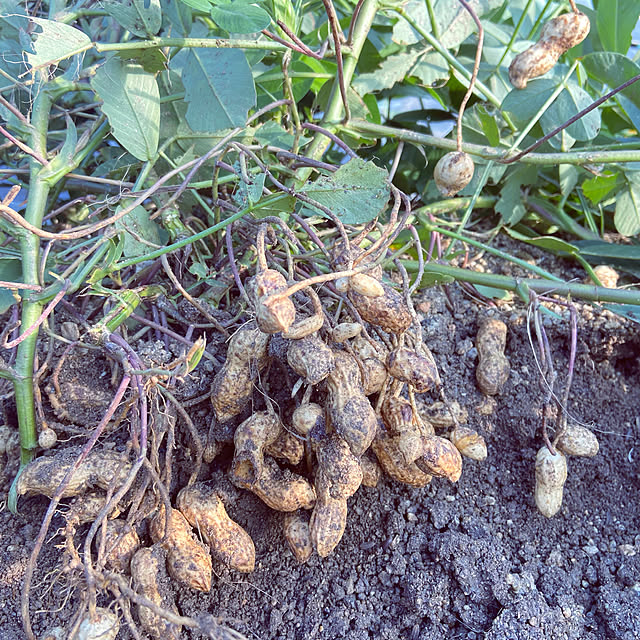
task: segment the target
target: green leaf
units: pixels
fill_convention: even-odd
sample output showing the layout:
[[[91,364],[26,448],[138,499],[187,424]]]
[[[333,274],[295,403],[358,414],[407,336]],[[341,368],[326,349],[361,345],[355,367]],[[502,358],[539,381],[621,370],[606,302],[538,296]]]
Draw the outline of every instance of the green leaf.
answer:
[[[355,158],[339,168],[334,174],[327,176],[321,176],[315,181],[305,186],[302,191],[328,208],[345,224],[361,224],[369,222],[379,216],[386,208],[390,193],[387,170],[378,167],[372,162],[366,162],[359,158]],[[311,207],[324,216],[323,212]]]
[[[538,177],[536,168],[532,166],[523,166],[518,168],[514,171],[504,180],[499,199],[496,204],[495,209],[502,217],[505,223],[509,225],[513,225],[520,221],[526,212],[521,191],[523,185],[533,184],[537,181]]]
[[[549,133],[562,123],[568,120],[577,113],[591,104],[592,100],[588,93],[574,83],[570,83],[562,91],[541,117],[540,122],[545,134]],[[599,110],[592,110],[564,130],[573,138],[580,141],[589,141],[596,137],[600,130],[601,120]]]
[[[600,40],[604,49],[626,55],[631,44],[632,32],[637,22],[640,11],[640,2],[636,0],[602,0],[598,3],[597,12],[597,27]]]
[[[122,60],[135,62],[143,67],[144,71],[153,74],[166,70],[168,65],[168,60],[166,55],[162,49],[128,49],[117,52],[116,55]]]
[[[520,233],[512,229],[505,229],[509,236],[517,240],[534,246],[539,247],[554,253],[564,253],[572,255],[579,253],[579,249],[575,246],[565,241],[553,236],[542,236],[530,237]]]
[[[22,282],[22,268],[20,259],[2,257],[0,260],[0,280],[11,282]],[[4,288],[0,288],[0,313],[4,313],[12,306],[17,303],[16,298],[10,289]]]
[[[43,67],[56,64],[63,60],[86,50],[92,46],[91,38],[79,30],[63,23],[39,18],[29,18],[42,29],[32,34],[34,41],[33,45],[34,53],[28,52],[27,57],[28,63],[33,70]]]
[[[361,74],[353,81],[352,86],[361,96],[377,91],[390,88],[396,83],[401,81],[408,75],[410,70],[417,60],[421,52],[416,50],[409,52],[404,52],[388,56],[374,72]]]
[[[449,284],[455,281],[455,278],[451,276],[429,271],[429,265],[425,265],[425,271],[420,283],[420,289],[433,287],[433,286]]]
[[[506,290],[488,286],[484,285],[474,284],[474,288],[481,294],[486,297],[492,299],[506,300],[510,300],[513,296],[512,292]]]
[[[511,116],[514,122],[519,128],[523,128],[528,125],[554,91],[558,83],[550,78],[531,80],[524,89],[512,89],[505,97],[501,106],[502,110],[508,112]]]
[[[108,117],[114,136],[125,149],[140,160],[150,160],[155,156],[158,145],[160,117],[160,102],[158,85],[154,76],[148,73],[139,65],[125,62],[116,57],[112,57],[98,69],[90,85],[103,101],[102,110]]]
[[[253,78],[244,53],[236,49],[219,49],[207,48],[183,50],[173,58],[169,68],[174,68],[183,63],[182,80],[186,91],[185,100],[188,105],[186,116],[187,122],[194,131],[214,132],[227,128],[241,126],[245,123],[248,112],[256,103],[256,94]]]
[[[162,14],[160,0],[102,0],[102,5],[107,13],[111,16],[123,27],[135,35],[142,38],[155,35],[160,29],[162,22]]]
[[[212,3],[207,0],[180,0],[183,2],[190,7],[191,7],[206,13],[210,11]]]
[[[614,222],[616,229],[621,235],[628,236],[632,236],[640,233],[640,185],[630,183],[627,189],[618,196],[614,217]]]
[[[252,4],[234,2],[217,6],[211,8],[211,16],[217,26],[230,33],[239,33],[241,34],[258,32],[268,27],[271,20],[269,14],[262,8]]]
[[[583,255],[595,256],[599,258],[607,258],[619,260],[640,260],[640,245],[636,244],[615,244],[599,240],[586,240],[574,242]]]
[[[143,206],[137,206],[129,213],[119,220],[115,222],[116,229],[123,231],[123,255],[128,258],[142,256],[153,250],[149,245],[139,240],[141,239],[156,245],[161,243],[159,229],[155,222],[149,219],[149,214]],[[121,208],[127,206],[125,202]]]
[[[252,211],[252,215],[257,218],[262,218],[275,215],[286,219],[290,213],[295,212],[296,201],[295,197],[287,195],[274,200],[271,198]]]
[[[482,129],[491,146],[498,146],[500,142],[500,132],[495,117],[489,114],[485,106],[483,105],[478,105],[476,109],[478,115],[482,126]]]
[[[61,149],[45,168],[40,172],[40,178],[46,179],[54,177],[57,173],[61,172],[60,177],[65,173],[69,171],[68,167],[70,164],[75,154],[77,143],[77,131],[73,120],[66,114],[66,130],[65,141]]]
[[[582,189],[585,196],[594,204],[598,204],[611,193],[623,184],[623,177],[621,173],[618,172],[607,175],[602,175],[587,179],[582,184]]]
[[[260,173],[252,176],[253,181],[249,184],[241,180],[236,191],[233,196],[234,200],[241,209],[255,204],[261,199],[266,176],[264,173]]]

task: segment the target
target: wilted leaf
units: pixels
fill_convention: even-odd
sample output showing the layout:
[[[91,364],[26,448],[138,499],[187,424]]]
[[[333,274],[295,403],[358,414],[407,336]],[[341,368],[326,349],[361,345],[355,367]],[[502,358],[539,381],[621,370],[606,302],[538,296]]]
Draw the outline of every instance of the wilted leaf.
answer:
[[[160,240],[159,229],[155,222],[149,219],[149,214],[143,206],[137,206],[129,213],[115,223],[116,229],[123,231],[123,255],[128,258],[131,257],[143,256],[153,250],[150,245],[140,241],[144,240],[155,245],[160,245]]]
[[[385,209],[389,198],[390,190],[387,171],[377,166],[372,162],[366,162],[359,158],[354,158],[340,168],[332,176],[322,176],[315,181],[305,186],[302,191],[329,209],[345,224],[360,224],[368,222],[380,215]],[[322,215],[326,215],[319,210],[315,210]]]

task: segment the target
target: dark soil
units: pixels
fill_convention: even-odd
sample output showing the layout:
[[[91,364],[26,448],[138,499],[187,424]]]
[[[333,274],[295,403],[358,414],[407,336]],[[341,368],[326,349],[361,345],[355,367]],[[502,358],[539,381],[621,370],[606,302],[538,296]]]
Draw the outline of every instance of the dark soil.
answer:
[[[540,424],[544,394],[527,333],[527,311],[520,302],[504,303],[492,311],[477,305],[452,286],[451,295],[456,311],[450,312],[442,289],[429,290],[417,307],[424,315],[425,338],[436,357],[448,396],[469,409],[469,425],[486,437],[490,457],[483,463],[465,460],[462,478],[455,484],[435,479],[426,489],[416,490],[384,479],[377,489],[361,488],[349,502],[349,517],[345,536],[333,554],[323,560],[314,555],[305,566],[297,564],[281,534],[281,515],[269,510],[253,495],[240,491],[228,511],[254,538],[257,555],[256,571],[247,576],[219,569],[210,595],[177,590],[177,607],[186,616],[208,611],[249,638],[305,640],[363,639],[574,640],[631,640],[640,638],[640,342],[638,326],[600,309],[580,305],[578,357],[568,411],[577,419],[594,427],[600,442],[600,453],[593,459],[571,458],[562,509],[552,520],[539,515],[533,500],[534,457],[541,444]],[[24,570],[47,503],[43,498],[20,500],[21,516],[0,512],[0,640],[22,639],[19,597]],[[497,313],[509,326],[507,352],[513,372],[492,416],[483,417],[474,410],[483,399],[475,384],[476,352],[474,342],[479,314]],[[35,578],[30,609],[36,634],[66,622],[74,610],[74,589],[55,571],[61,553],[54,532],[64,521],[55,517]],[[566,310],[556,309],[563,317],[544,316],[561,383],[567,371],[569,327]],[[89,374],[100,378],[100,389],[112,376],[106,361],[92,357]],[[205,401],[191,416],[206,430],[209,407]],[[205,367],[195,387],[206,389],[211,374]],[[5,493],[15,466],[10,464],[4,474]],[[130,638],[124,623],[119,637]]]

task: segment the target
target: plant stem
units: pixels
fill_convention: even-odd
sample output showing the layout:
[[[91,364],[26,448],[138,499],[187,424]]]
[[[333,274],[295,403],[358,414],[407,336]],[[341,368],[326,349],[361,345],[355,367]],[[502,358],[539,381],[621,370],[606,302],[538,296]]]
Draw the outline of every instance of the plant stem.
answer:
[[[33,459],[37,445],[36,421],[33,384],[34,362],[38,334],[35,330],[31,335],[18,345],[15,365],[16,379],[14,383],[19,426],[21,450],[21,465],[25,465]],[[36,94],[31,121],[30,147],[43,157],[47,154],[46,143],[49,119],[52,103],[52,99],[43,81]],[[30,159],[30,181],[29,196],[25,213],[25,220],[37,227],[41,227],[50,187],[48,183],[40,177],[43,168],[36,160]],[[29,233],[20,234],[20,243],[22,259],[23,280],[26,284],[41,285],[38,274],[40,241],[36,235]],[[41,302],[36,302],[24,297],[22,307],[21,334],[27,331],[40,317],[43,306]]]
[[[640,305],[640,292],[636,290],[620,289],[613,289],[592,285],[558,282],[542,279],[522,279],[499,275],[478,272],[448,265],[429,263],[424,266],[424,273],[437,274],[457,280],[525,294],[528,289],[537,293],[575,298],[588,301],[635,305]],[[407,270],[414,272],[418,270],[418,261],[406,260],[402,262]]]

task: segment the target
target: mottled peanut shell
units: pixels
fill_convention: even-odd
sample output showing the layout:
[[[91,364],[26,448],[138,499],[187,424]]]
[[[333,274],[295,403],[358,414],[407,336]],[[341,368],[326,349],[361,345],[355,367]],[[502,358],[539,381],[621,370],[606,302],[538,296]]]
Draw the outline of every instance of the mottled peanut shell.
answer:
[[[72,475],[62,495],[63,498],[81,495],[93,487],[118,489],[125,481],[133,465],[123,453],[107,449],[93,449],[84,459]],[[80,454],[82,449],[74,447],[58,450],[53,456],[43,456],[32,461],[23,469],[18,478],[17,485],[17,495],[42,495],[52,497]]]
[[[237,427],[234,436],[234,456],[232,464],[232,470],[242,467],[242,476],[248,478],[257,478],[262,468],[265,448],[276,441],[283,429],[283,425],[276,414],[268,411],[254,413]]]
[[[77,632],[74,636],[76,640],[116,640],[119,632],[120,624],[119,618],[114,612],[102,607],[97,607],[91,612],[87,612],[79,626]]]
[[[370,456],[367,451],[360,459],[360,463],[362,470],[362,485],[366,487],[374,488],[378,486],[382,475],[382,470],[377,461]]]
[[[243,466],[232,467],[229,476],[232,482],[238,487],[250,490],[271,508],[278,511],[291,512],[300,509],[309,509],[313,507],[316,497],[314,488],[306,479],[286,469],[280,469],[274,460],[265,458],[257,478],[252,472],[248,474]]]
[[[166,550],[161,546],[156,544],[149,548],[143,548],[137,551],[131,561],[131,573],[133,581],[133,586],[137,593],[143,596],[158,606],[173,613],[179,614],[171,593],[170,580],[166,570]],[[138,619],[144,630],[155,640],[180,640],[182,627],[168,621],[155,613],[149,608],[139,603],[137,607]]]
[[[608,265],[598,265],[593,268],[594,273],[602,285],[602,286],[615,289],[617,286],[619,278],[618,272]],[[591,279],[587,279],[587,283],[592,284],[594,283]]]
[[[431,360],[406,347],[401,347],[391,352],[387,359],[387,370],[393,377],[409,384],[419,393],[427,392],[436,386],[438,378],[437,368]]]
[[[432,476],[424,472],[414,463],[407,465],[401,452],[398,447],[397,442],[398,436],[394,436],[381,429],[372,444],[372,449],[376,456],[384,472],[396,481],[415,487],[420,488],[425,486],[430,483]]]
[[[362,364],[364,372],[363,391],[366,396],[381,392],[388,377],[386,362],[388,351],[384,345],[379,342],[377,350],[365,337],[359,337],[354,340],[352,345]]]
[[[170,514],[168,535],[164,539],[165,527],[165,508],[163,504],[150,522],[150,534],[154,543],[159,543],[167,550],[167,568],[170,576],[175,580],[195,590],[206,592],[211,590],[212,568],[211,557],[207,549],[194,535],[189,524],[183,515],[177,509],[172,509]]]
[[[446,404],[443,402],[439,401],[428,405],[424,404],[420,406],[420,415],[435,427],[440,429],[455,427],[456,423],[463,424],[468,421],[468,412],[466,408],[461,406],[457,401],[453,401]]]
[[[415,461],[417,466],[427,473],[436,476],[448,478],[451,482],[456,482],[460,477],[462,470],[462,459],[459,451],[450,441],[438,436],[429,436],[423,437],[423,452],[421,457]]]
[[[518,89],[524,89],[527,85],[528,80],[544,75],[553,67],[561,55],[584,40],[590,31],[590,23],[588,17],[582,13],[568,13],[559,16],[547,22],[542,29],[539,41],[534,45],[514,58],[509,67],[509,78],[513,86]]]
[[[304,456],[304,441],[297,435],[285,429],[284,428],[276,440],[265,448],[265,453],[274,458],[286,461],[288,464],[295,465],[299,464],[302,460]]]
[[[107,503],[106,493],[102,491],[92,491],[77,496],[70,504],[65,516],[67,523],[73,526],[88,523],[92,523]],[[119,516],[122,504],[120,504],[107,516],[113,518]]]
[[[446,153],[438,162],[434,170],[434,179],[437,187],[441,194],[446,197],[450,197],[456,194],[469,184],[474,175],[474,164],[470,154],[458,151]]]
[[[412,321],[411,315],[403,296],[387,284],[382,283],[384,295],[372,298],[360,294],[351,290],[348,295],[360,315],[365,321],[378,326],[388,333],[401,334],[408,329]]]
[[[382,417],[386,426],[391,433],[396,434],[414,430],[414,413],[410,402],[406,398],[391,396],[387,396],[382,405]]]
[[[476,344],[479,360],[476,370],[476,380],[481,391],[487,395],[495,395],[500,393],[509,376],[510,370],[510,364],[504,353],[506,342],[507,328],[504,322],[495,318],[488,318],[483,321],[479,327],[476,339]]]
[[[218,422],[227,422],[243,411],[251,398],[255,381],[259,372],[265,367],[268,361],[268,347],[270,336],[262,331],[253,323],[248,323],[236,332],[230,342],[225,363],[223,367],[214,378],[211,389],[211,400]]]
[[[260,298],[281,292],[287,289],[287,281],[284,275],[273,269],[265,269],[247,280],[246,287],[247,293],[255,304]]]
[[[567,455],[583,457],[592,457],[598,454],[599,448],[599,443],[595,434],[587,428],[581,425],[570,423],[566,426],[556,444],[557,448]]]
[[[133,527],[124,520],[116,519],[107,521],[106,528],[105,544],[106,564],[115,571],[124,574],[129,573],[130,564],[133,556],[140,547],[140,540],[137,533]]]
[[[296,373],[306,379],[309,384],[314,385],[318,384],[328,376],[335,366],[334,356],[332,350],[315,334],[299,340],[292,340],[287,351],[287,359],[288,363]]]
[[[371,404],[365,395],[361,382],[361,375],[356,361],[351,355],[341,351],[334,351],[336,366],[326,380],[328,394],[326,406],[329,426],[334,429],[336,433],[348,443],[353,454],[357,457],[361,456],[370,446],[377,430],[377,419]]]
[[[247,573],[253,572],[255,565],[255,549],[253,541],[246,531],[229,517],[221,499],[213,489],[201,483],[197,483],[191,486],[183,488],[177,496],[176,506],[195,530],[200,532],[203,538],[209,545],[213,557],[234,570]]]
[[[359,323],[344,322],[337,325],[331,332],[331,338],[333,342],[340,344],[359,335],[362,330],[362,325]]]
[[[310,526],[308,513],[303,511],[298,511],[285,514],[283,524],[283,532],[286,540],[292,552],[299,563],[305,563],[310,557],[313,551],[313,546],[311,540]]]
[[[541,514],[549,518],[556,514],[561,508],[563,496],[563,488],[567,478],[567,464],[565,455],[559,450],[554,456],[545,445],[537,452],[535,468],[535,499],[536,505]]]
[[[483,437],[474,430],[464,426],[459,426],[452,431],[449,436],[451,441],[460,452],[464,456],[477,461],[482,461],[486,459],[487,455],[487,450],[486,443]]]
[[[321,429],[324,433],[325,415],[323,408],[314,403],[307,403],[297,407],[292,416],[292,426],[295,431],[305,438],[313,429]]]
[[[289,331],[294,323],[296,315],[295,306],[291,298],[280,294],[275,294],[259,299],[256,305],[256,320],[259,327],[265,333],[272,334]]]
[[[318,447],[316,453],[318,464],[315,485],[317,495],[328,495],[333,498],[341,498],[346,499],[352,496],[358,489],[362,481],[362,469],[358,458],[354,456],[348,444],[335,434],[323,440]]]
[[[350,290],[367,297],[375,298],[384,295],[385,291],[380,281],[372,276],[365,273],[359,273],[350,277],[349,285]]]
[[[310,527],[311,540],[314,547],[320,557],[326,557],[333,551],[340,541],[345,531],[347,514],[347,501],[344,499],[335,499],[330,497],[326,497],[317,501],[311,516]]]
[[[322,303],[316,292],[310,286],[306,291],[312,302],[314,315],[296,320],[292,326],[286,331],[282,335],[284,339],[298,340],[318,332],[324,324],[325,317]]]

